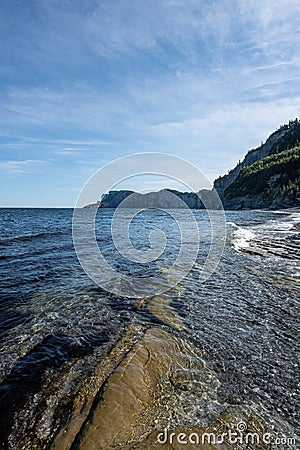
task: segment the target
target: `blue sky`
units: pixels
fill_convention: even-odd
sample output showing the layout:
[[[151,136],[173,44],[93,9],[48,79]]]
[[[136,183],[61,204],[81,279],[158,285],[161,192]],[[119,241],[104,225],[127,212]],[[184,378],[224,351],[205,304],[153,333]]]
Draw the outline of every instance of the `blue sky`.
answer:
[[[1,206],[73,206],[83,185],[96,169],[116,158],[137,152],[157,151],[184,157],[201,169],[211,181],[234,166],[250,148],[255,147],[280,125],[300,115],[300,37],[299,32],[300,2],[292,0],[102,0],[0,0],[0,88],[1,92],[0,115],[0,158]],[[173,184],[156,177],[152,182],[158,187]],[[121,187],[135,188],[133,180]]]

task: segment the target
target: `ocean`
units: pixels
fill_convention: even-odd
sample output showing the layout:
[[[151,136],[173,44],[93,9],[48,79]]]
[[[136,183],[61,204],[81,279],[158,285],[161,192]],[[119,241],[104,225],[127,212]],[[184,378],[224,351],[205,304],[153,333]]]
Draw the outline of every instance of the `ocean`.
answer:
[[[2,449],[93,449],[86,437],[91,431],[95,432],[97,416],[102,417],[102,430],[98,448],[155,448],[151,441],[139,447],[149,434],[166,429],[199,430],[221,422],[225,428],[234,418],[250,429],[262,427],[282,439],[274,448],[296,448],[299,443],[299,298],[300,214],[296,212],[248,211],[226,211],[227,238],[224,252],[216,270],[204,284],[199,281],[199,272],[209,245],[209,220],[204,210],[192,211],[200,229],[200,251],[192,269],[180,283],[168,291],[154,297],[147,291],[144,299],[122,297],[105,290],[93,282],[83,270],[75,254],[72,238],[72,209],[1,209],[0,213],[0,260],[1,282],[0,313],[0,440]],[[96,222],[98,245],[117,271],[145,278],[157,271],[163,272],[173,262],[180,249],[180,230],[166,211],[148,210],[136,216],[132,222],[130,236],[135,247],[141,251],[149,247],[149,231],[159,228],[166,233],[165,253],[154,263],[130,264],[114,250],[110,226],[114,210],[103,209],[97,212]],[[148,349],[150,364],[137,365],[123,391],[115,378],[114,384],[118,387],[114,405],[119,405],[118,421],[104,422],[110,411],[112,380],[132,350],[143,352],[144,347]],[[130,422],[126,408],[129,397],[138,423]],[[85,395],[84,407],[77,412],[78,399]],[[265,448],[240,444],[240,448]],[[127,377],[133,368],[127,365]],[[139,398],[144,388],[147,396]],[[62,433],[69,436],[68,444]],[[159,356],[163,345],[164,355]]]

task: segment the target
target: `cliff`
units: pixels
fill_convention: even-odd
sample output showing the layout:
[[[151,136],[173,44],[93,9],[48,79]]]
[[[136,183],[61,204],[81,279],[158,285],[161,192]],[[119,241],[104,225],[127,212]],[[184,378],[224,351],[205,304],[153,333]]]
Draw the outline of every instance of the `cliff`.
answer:
[[[281,126],[278,130],[271,134],[264,144],[257,148],[249,151],[241,162],[225,176],[219,178],[214,182],[214,186],[221,198],[225,209],[262,208],[272,208],[296,206],[300,206],[300,163],[299,154],[300,132],[300,124],[297,119],[294,121],[290,121],[288,125]]]
[[[98,206],[101,208],[117,208],[119,205],[124,208],[139,208],[137,209],[147,208],[179,209],[184,207],[183,201],[190,209],[200,209],[204,208],[203,204],[200,199],[197,193],[187,192],[181,192],[169,189],[164,189],[157,192],[151,192],[142,194],[127,190],[111,191],[103,196],[99,204],[89,205],[87,207]]]

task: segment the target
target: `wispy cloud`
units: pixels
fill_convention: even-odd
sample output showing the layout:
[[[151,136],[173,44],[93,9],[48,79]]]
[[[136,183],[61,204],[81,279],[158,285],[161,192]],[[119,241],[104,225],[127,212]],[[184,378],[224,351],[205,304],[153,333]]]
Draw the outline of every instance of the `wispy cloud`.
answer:
[[[44,145],[44,144],[53,146],[55,147],[69,145],[77,147],[64,147],[64,150],[85,150],[79,146],[98,146],[108,146],[117,145],[116,142],[100,140],[99,139],[79,140],[58,139],[30,138],[32,137],[19,139],[12,135],[4,135],[3,138],[7,139],[7,141],[2,143],[2,145],[8,147],[12,147],[34,145]]]
[[[84,152],[87,149],[81,148],[68,147],[60,150],[55,151],[55,154],[67,156],[73,157],[73,155],[77,155],[80,153]]]
[[[14,160],[0,161],[0,171],[6,175],[14,175],[34,173],[38,170],[39,171],[42,165],[43,166],[47,165],[50,163],[48,161],[36,160],[26,159],[28,160]]]

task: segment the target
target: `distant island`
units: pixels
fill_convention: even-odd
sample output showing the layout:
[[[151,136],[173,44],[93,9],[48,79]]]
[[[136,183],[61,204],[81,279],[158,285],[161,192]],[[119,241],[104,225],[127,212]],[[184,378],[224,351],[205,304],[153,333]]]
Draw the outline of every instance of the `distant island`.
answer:
[[[177,209],[183,208],[185,205],[190,208],[195,209],[204,209],[204,205],[197,193],[189,192],[181,192],[169,189],[163,189],[157,192],[151,192],[143,194],[128,190],[114,190],[102,196],[101,201],[94,204],[87,205],[88,208],[94,207],[107,208],[115,208],[119,206],[126,208],[148,208]],[[211,193],[208,189],[207,194]]]
[[[296,118],[272,133],[265,142],[257,148],[248,151],[244,159],[225,175],[215,180],[214,187],[221,199],[225,209],[237,210],[244,209],[273,209],[295,207],[300,206],[300,121]],[[112,191],[103,195],[100,201],[86,206],[84,208],[116,208],[128,197],[128,201],[124,202],[124,207],[153,208],[157,207],[164,208],[182,208],[182,201],[191,209],[203,209],[204,205],[200,198],[209,200],[211,191],[203,190],[198,193],[190,192],[181,192],[169,189],[164,189],[160,191],[141,194],[128,190]],[[176,195],[179,200],[176,202]]]

